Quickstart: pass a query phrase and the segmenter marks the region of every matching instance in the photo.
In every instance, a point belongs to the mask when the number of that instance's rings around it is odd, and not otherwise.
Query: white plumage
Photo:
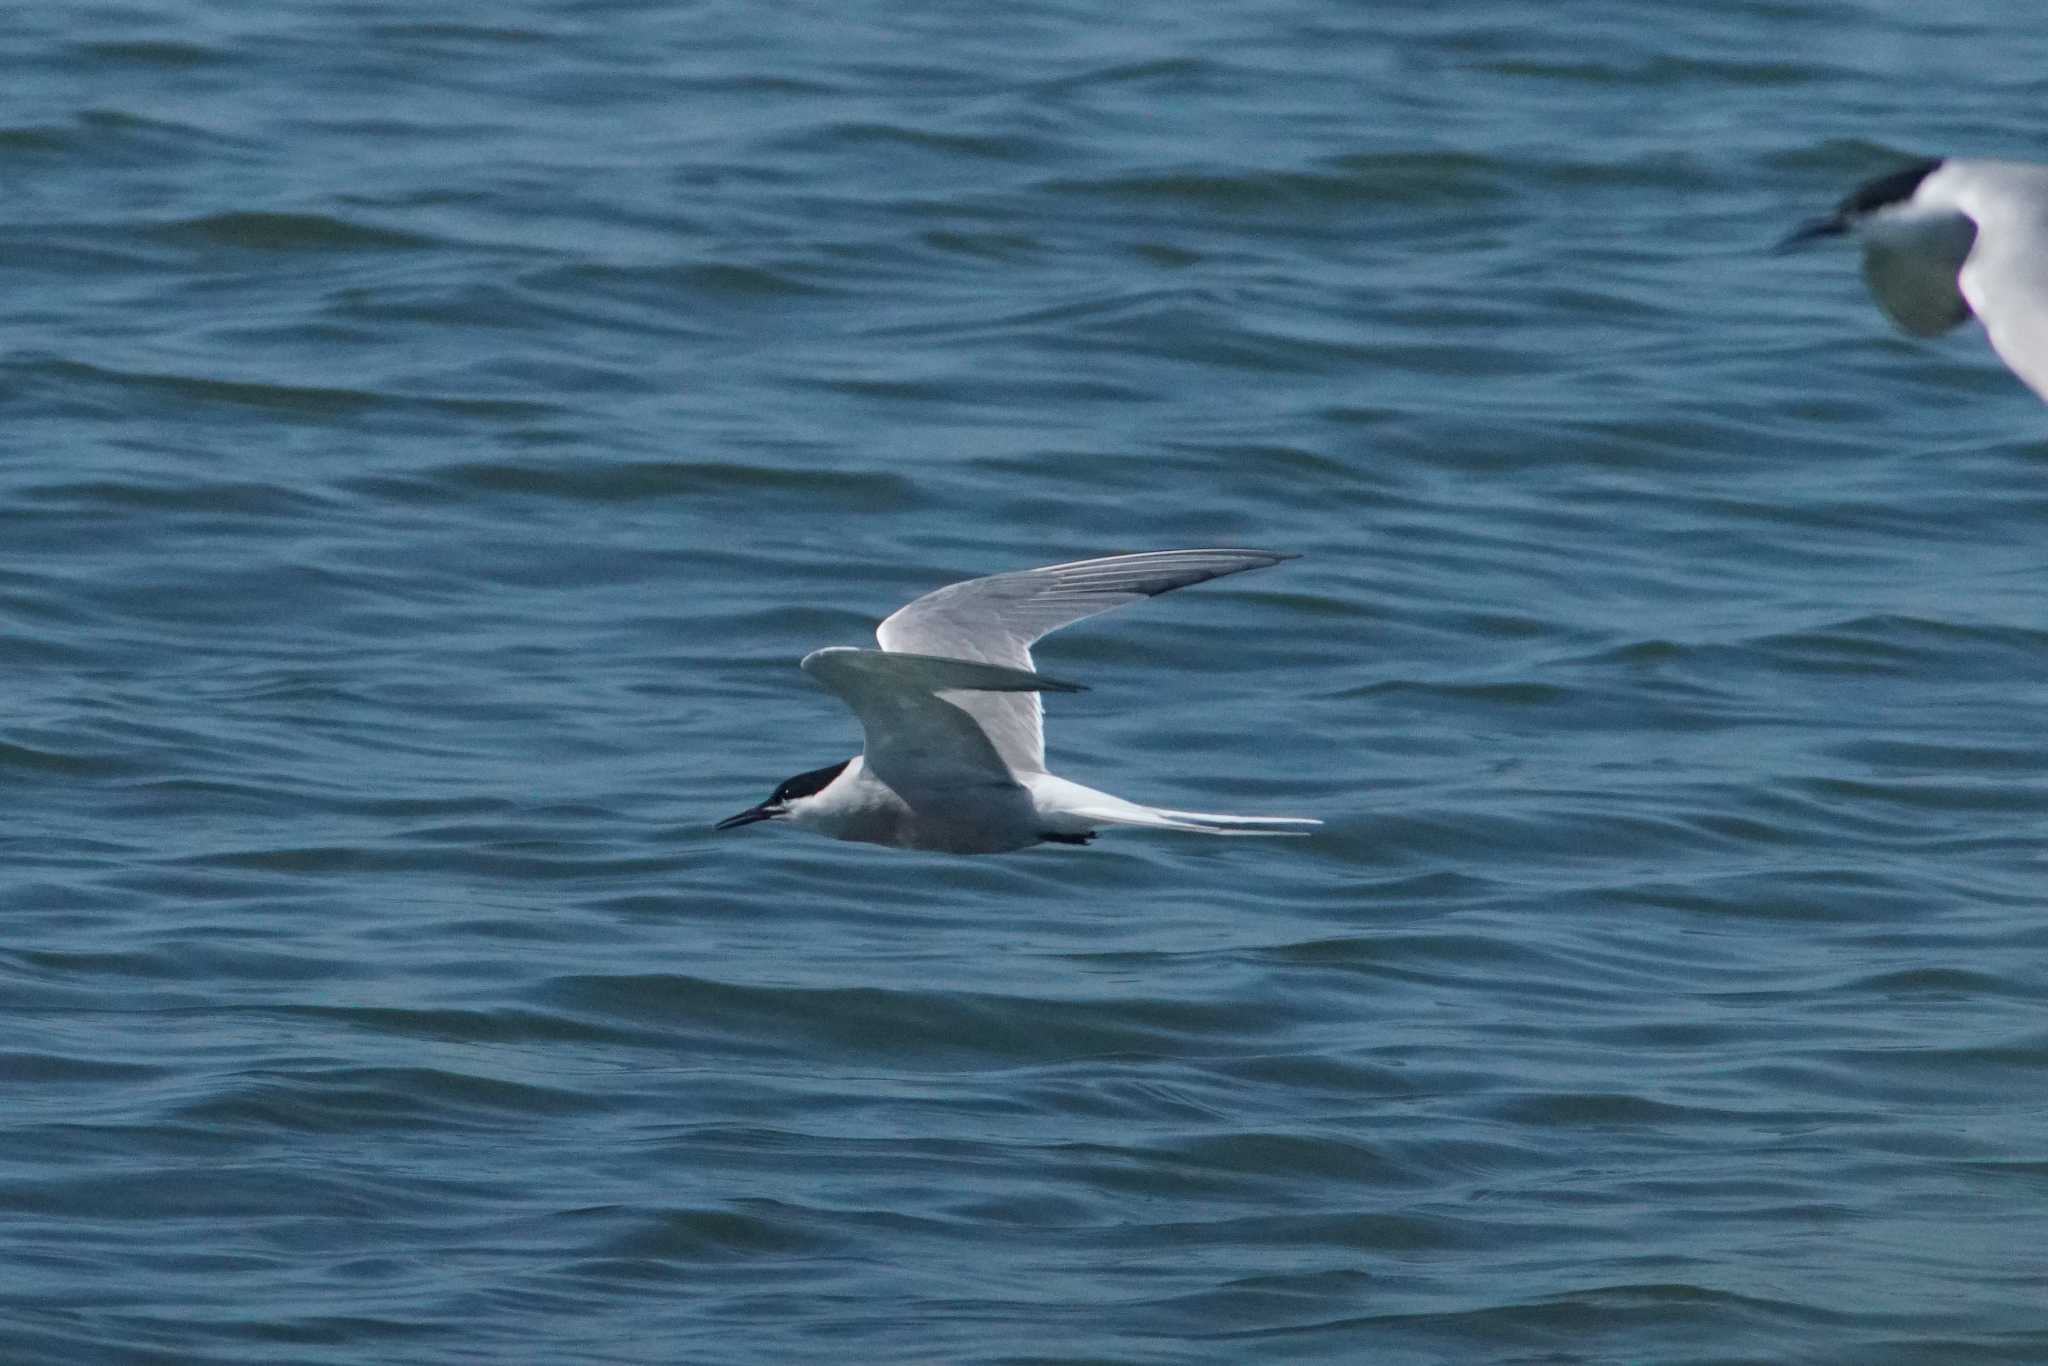
[[[1982,321],[1996,354],[2038,395],[2048,400],[2048,166],[2013,161],[1950,159],[1921,162],[1858,188],[1829,215],[1797,230],[1782,244],[1785,249],[1827,236],[1853,235],[1864,249],[1864,276],[1880,306],[1901,329],[1915,336],[1935,336],[1974,315]]]
[[[845,701],[862,723],[863,755],[787,780],[768,800],[719,824],[720,830],[777,817],[837,838],[960,853],[1002,852],[1045,842],[1085,843],[1101,825],[1130,825],[1231,835],[1307,834],[1321,822],[1306,818],[1221,815],[1142,806],[1058,777],[1046,771],[1040,693],[1081,690],[1036,672],[1030,646],[1049,632],[1118,606],[1215,578],[1277,564],[1290,556],[1250,550],[1197,549],[1114,556],[968,580],[922,596],[884,620],[876,631],[881,650],[836,647],[818,650],[803,659],[802,669]]]

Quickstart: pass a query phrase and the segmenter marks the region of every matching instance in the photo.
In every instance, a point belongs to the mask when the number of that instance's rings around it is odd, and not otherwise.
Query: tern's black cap
[[[834,781],[851,761],[850,759],[797,775],[779,784],[769,802],[778,804],[814,795]]]
[[[850,763],[850,759],[797,775],[781,783],[766,801],[717,823],[713,829],[724,831],[787,814],[787,803],[814,795],[830,785]]]
[[[1781,253],[1793,250],[1813,241],[1848,234],[1860,219],[1882,208],[1910,200],[1926,177],[1944,164],[1943,159],[1925,159],[1867,182],[1843,199],[1832,213],[1801,225],[1776,245],[1775,250]]]
[[[1926,178],[1943,164],[1943,159],[1923,159],[1861,185],[1837,206],[1836,215],[1843,219],[1853,219],[1889,205],[1909,200]]]

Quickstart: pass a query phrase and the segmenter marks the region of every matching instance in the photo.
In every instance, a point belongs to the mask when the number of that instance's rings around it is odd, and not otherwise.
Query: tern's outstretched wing
[[[1032,670],[1031,644],[1053,630],[1131,602],[1234,573],[1274,565],[1294,556],[1244,549],[1188,549],[1107,557],[973,579],[951,585],[914,600],[881,623],[876,634],[884,650],[969,659],[1021,670]],[[975,693],[947,699],[978,721],[1007,767],[1018,774],[1044,771],[1042,708],[1035,691],[997,694]]]
[[[1011,771],[974,716],[957,703],[939,698],[938,690],[975,696],[991,693],[1035,695],[1037,691],[1082,691],[1080,687],[1028,671],[974,661],[914,654],[835,647],[813,652],[801,661],[802,669],[849,704],[863,726],[865,767],[882,781],[902,792],[1013,782]]]
[[[1956,200],[1977,224],[1977,237],[1959,275],[1962,293],[1985,327],[1994,348],[2010,368],[2041,397],[2048,400],[2048,167],[2012,162],[1962,161],[1947,163],[1942,173],[1957,181]]]

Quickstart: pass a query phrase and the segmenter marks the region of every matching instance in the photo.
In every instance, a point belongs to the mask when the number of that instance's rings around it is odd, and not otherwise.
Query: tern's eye
[[[777,788],[770,801],[780,803],[813,796],[825,788],[846,768],[848,761],[841,762],[798,775],[786,781]]]

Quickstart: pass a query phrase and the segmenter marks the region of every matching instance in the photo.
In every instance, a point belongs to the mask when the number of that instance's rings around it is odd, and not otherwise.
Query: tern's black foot
[[[1071,845],[1086,845],[1096,837],[1097,832],[1092,831],[1078,834],[1042,833],[1040,837],[1042,841]]]

